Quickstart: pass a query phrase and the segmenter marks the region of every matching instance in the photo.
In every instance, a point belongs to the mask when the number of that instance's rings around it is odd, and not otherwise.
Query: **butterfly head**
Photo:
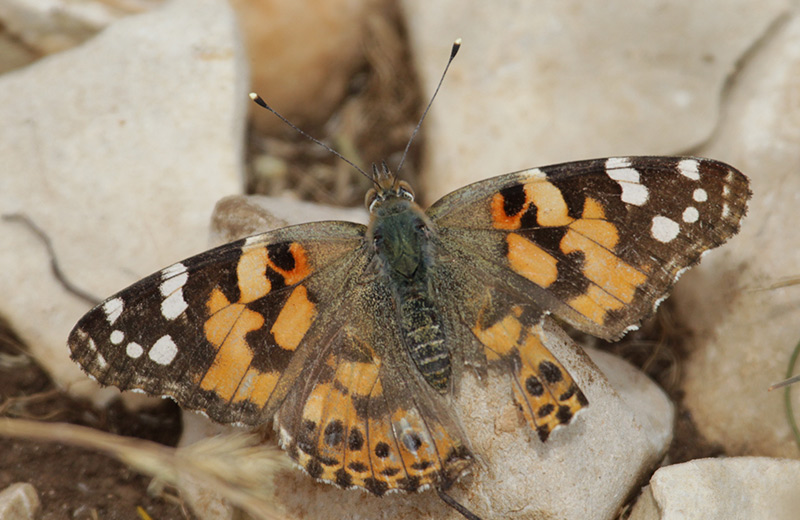
[[[414,194],[412,189],[407,182],[398,180],[397,176],[391,172],[386,164],[382,163],[380,170],[377,165],[373,165],[373,171],[372,180],[375,186],[366,193],[365,204],[371,215],[379,215],[389,213],[395,213],[407,208],[409,204],[414,202]]]

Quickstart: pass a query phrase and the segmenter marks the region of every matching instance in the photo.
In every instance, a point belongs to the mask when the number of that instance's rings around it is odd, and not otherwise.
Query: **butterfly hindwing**
[[[74,328],[68,340],[73,358],[100,383],[126,389],[139,389],[154,395],[168,395],[187,408],[200,410],[219,422],[257,424],[269,420],[310,352],[301,341],[318,328],[318,300],[337,301],[362,250],[364,226],[346,223],[317,223],[286,228],[230,243],[167,267],[106,300],[84,316]]]
[[[581,330],[604,338],[615,339],[652,312],[683,270],[697,262],[702,252],[717,246],[736,233],[749,196],[748,181],[741,173],[725,164],[707,159],[671,157],[632,157],[573,162],[508,174],[462,188],[438,201],[427,212],[452,248],[479,254],[497,273],[508,272],[507,278],[541,306]]]
[[[538,435],[540,440],[546,441],[554,429],[569,422],[581,409],[588,405],[588,401],[569,372],[549,349],[556,342],[571,344],[571,340],[552,326],[544,310],[533,303],[529,296],[518,292],[501,277],[493,276],[478,257],[467,264],[457,255],[445,250],[435,277],[437,293],[445,300],[457,299],[471,303],[442,310],[450,324],[449,335],[457,346],[452,353],[457,375],[465,369],[461,365],[470,367],[483,377],[492,369],[504,375],[514,400],[528,424]],[[453,283],[456,272],[461,283]]]
[[[306,368],[275,417],[282,446],[312,477],[344,487],[360,487],[380,496],[390,490],[414,491],[433,485],[450,485],[469,465],[472,458],[459,424],[447,402],[447,398],[434,391],[413,369],[395,323],[389,291],[376,279],[353,290],[346,304],[338,308],[337,324],[327,331],[328,340],[318,345],[317,356]]]

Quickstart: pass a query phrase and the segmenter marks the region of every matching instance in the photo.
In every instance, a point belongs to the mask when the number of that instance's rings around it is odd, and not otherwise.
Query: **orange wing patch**
[[[546,441],[552,430],[561,425],[568,424],[575,414],[589,402],[566,370],[543,344],[544,333],[539,325],[532,330],[525,330],[519,345],[520,364],[514,373],[514,397],[529,425],[535,430],[542,441]]]
[[[523,311],[518,307],[513,307],[511,313],[485,329],[481,329],[480,324],[483,320],[483,315],[479,316],[478,322],[473,329],[473,332],[483,346],[488,361],[494,361],[508,358],[516,349],[523,326],[519,319]]]
[[[308,298],[307,289],[303,286],[297,286],[283,306],[271,329],[276,342],[280,347],[286,350],[294,351],[310,327],[315,315],[315,306]]]
[[[268,256],[266,247],[258,247],[244,252],[238,262],[236,271],[239,289],[241,294],[240,303],[248,303],[264,296],[271,291],[271,281],[265,276],[268,263]]]
[[[517,273],[540,286],[546,288],[558,279],[557,259],[529,240],[515,233],[510,233],[506,238],[508,246],[508,260],[511,267]]]
[[[217,351],[215,359],[200,381],[200,387],[205,390],[213,391],[222,399],[231,401],[240,382],[244,377],[253,358],[253,354],[246,340],[247,333],[260,328],[264,323],[264,316],[246,308],[244,304],[230,304],[222,293],[216,288],[210,297],[208,306],[212,316],[203,324],[206,338]]]
[[[619,233],[617,227],[607,220],[601,204],[591,198],[586,198],[581,219],[572,222],[560,245],[560,249],[565,255],[578,251],[583,253],[584,260],[582,274],[592,282],[586,293],[572,298],[567,304],[597,324],[604,325],[607,312],[622,308],[633,301],[637,288],[647,283],[646,267],[638,269],[620,259],[613,251],[619,240]]]
[[[247,339],[247,334],[264,327],[266,320],[264,315],[248,307],[249,304],[267,295],[273,290],[274,280],[281,280],[284,287],[299,283],[312,272],[305,251],[297,242],[245,248],[236,265],[236,278],[238,282],[239,300],[232,303],[219,287],[213,289],[206,301],[207,318],[203,327],[205,338],[216,351],[215,357],[209,368],[199,379],[200,389],[214,392],[221,400],[239,402],[247,400],[260,407],[265,406],[280,377],[280,370],[264,371],[253,366],[255,354]],[[294,351],[309,329],[316,315],[315,305],[309,300],[307,289],[299,284],[291,292],[270,329],[276,344],[270,348]]]
[[[648,266],[634,266],[620,259],[614,252],[620,238],[618,227],[607,219],[602,204],[590,197],[585,198],[581,217],[576,219],[569,216],[567,205],[559,187],[537,176],[531,181],[502,190],[494,196],[490,204],[493,225],[496,229],[509,230],[555,227],[567,228],[558,246],[558,251],[549,252],[519,233],[509,233],[506,238],[509,265],[517,273],[543,288],[548,288],[559,279],[559,257],[582,252],[582,274],[592,283],[584,294],[575,296],[565,303],[600,326],[604,324],[608,312],[619,309],[633,302],[636,290],[647,282]]]
[[[483,315],[479,316],[478,322],[473,329],[474,334],[484,347],[488,361],[502,361],[511,369],[514,397],[528,423],[538,434],[541,440],[545,441],[553,429],[562,424],[568,423],[578,410],[589,403],[567,371],[551,353],[544,344],[544,333],[539,325],[532,327],[524,323],[529,320],[523,316],[520,307],[513,307],[510,313],[482,329]]]

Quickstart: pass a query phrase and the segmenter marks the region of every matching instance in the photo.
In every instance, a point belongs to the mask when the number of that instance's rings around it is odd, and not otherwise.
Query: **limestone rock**
[[[219,196],[241,192],[243,135],[247,97],[247,71],[232,12],[225,1],[178,0],[159,10],[121,20],[85,44],[0,77],[0,158],[0,207],[3,214],[24,213],[50,236],[62,270],[73,283],[102,299],[164,266],[207,248],[208,218]],[[86,380],[79,368],[68,359],[67,333],[90,306],[67,292],[51,273],[46,250],[34,234],[20,224],[2,220],[0,226],[0,290],[3,294],[0,310],[60,385]],[[88,391],[91,387],[77,384],[72,390]]]
[[[787,520],[797,519],[800,508],[800,496],[796,493],[800,483],[800,461],[759,457],[733,457],[729,458],[695,460],[662,468],[655,473],[636,504],[630,516],[630,520],[746,520],[756,519]]]

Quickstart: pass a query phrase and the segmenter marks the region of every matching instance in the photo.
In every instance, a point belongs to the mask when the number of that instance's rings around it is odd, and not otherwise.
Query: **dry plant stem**
[[[791,384],[786,384],[784,391],[784,402],[788,421],[793,433],[798,448],[800,448],[800,430],[795,419],[791,397]],[[792,376],[797,359],[800,354],[800,342],[798,342],[793,351],[788,364],[786,376],[789,380],[793,379]]]
[[[17,419],[2,418],[0,422],[0,435],[23,439],[62,443],[93,450],[99,450],[117,458],[134,468],[178,487],[183,478],[190,478],[201,483],[250,513],[255,518],[269,520],[281,518],[265,490],[271,487],[273,473],[287,465],[279,451],[254,444],[255,437],[251,435],[234,435],[209,439],[183,449],[177,449],[144,440],[119,436],[80,426],[64,423],[47,423]]]

